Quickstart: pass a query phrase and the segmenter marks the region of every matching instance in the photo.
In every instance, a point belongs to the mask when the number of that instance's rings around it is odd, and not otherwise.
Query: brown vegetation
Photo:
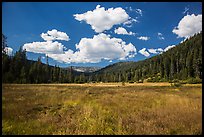
[[[197,86],[188,85],[180,87],[172,87],[167,83],[154,83],[153,85],[144,83],[136,84],[126,84],[123,87],[121,83],[115,84],[106,84],[101,84],[27,84],[23,85],[19,84],[3,84],[2,101],[2,130],[3,134],[112,134],[110,135],[117,134],[202,134],[202,89],[201,85]]]

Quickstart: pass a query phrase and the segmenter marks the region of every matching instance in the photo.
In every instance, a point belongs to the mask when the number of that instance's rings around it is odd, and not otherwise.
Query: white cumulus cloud
[[[11,56],[13,51],[14,50],[10,47],[5,47],[4,50],[7,55]]]
[[[77,56],[74,54],[72,53],[74,53],[72,49],[71,51],[70,48],[68,51],[64,51],[64,53],[62,54],[46,54],[46,56],[48,56],[53,59],[59,62],[71,63],[73,59],[77,60]]]
[[[150,55],[146,50],[146,48],[144,48],[140,50],[139,49],[139,53],[147,57],[151,56]]]
[[[48,29],[47,33],[42,33],[41,36],[45,41],[59,40],[63,40],[67,41],[71,39],[69,37],[66,33],[58,31],[55,29],[54,29],[50,31]]]
[[[137,37],[137,39],[146,41],[150,39],[150,37],[144,36],[139,36],[141,37]]]
[[[158,54],[157,49],[148,49],[149,52],[155,54],[157,54],[157,52]]]
[[[103,32],[103,31],[111,29],[114,26],[112,25],[120,24],[126,22],[129,18],[129,16],[124,9],[120,7],[114,8],[110,8],[106,10],[105,9],[104,7],[100,7],[100,5],[98,5],[95,7],[97,8],[92,11],[88,11],[82,14],[74,14],[75,19],[79,21],[84,21],[91,26],[94,31],[98,33]]]
[[[184,38],[183,41],[182,39],[180,43],[186,42],[185,41],[189,38]]]
[[[197,16],[193,14],[191,15],[187,15],[182,18],[179,23],[177,27],[174,28],[172,32],[178,35],[178,37],[180,37],[183,38],[181,37],[187,38],[194,35],[194,34],[199,32],[202,31],[202,14],[197,15]]]
[[[162,48],[158,48],[157,51],[159,52],[163,52],[163,49]]]
[[[164,38],[162,33],[158,32],[157,36],[158,34],[158,39],[162,40],[166,39]]]
[[[164,50],[161,48],[155,48],[157,49],[150,48],[152,49],[148,49],[149,53],[155,54],[159,54],[163,52]]]
[[[177,45],[172,45],[168,46],[165,48],[164,49],[160,48],[154,48],[156,49],[153,48],[147,49],[149,53],[154,54],[160,54],[167,51],[168,50],[176,46]],[[148,55],[145,50],[147,50],[143,48],[141,52],[143,52],[140,54],[146,54],[148,57]]]
[[[65,51],[62,50],[67,48],[66,47],[60,43],[56,41],[53,42],[53,40],[63,40],[67,41],[70,40],[68,35],[66,33],[55,30],[57,29],[52,29],[50,32],[48,29],[47,33],[42,33],[41,36],[45,41],[46,42],[37,42],[27,43],[23,45],[23,49],[24,49],[29,52],[37,53],[48,54],[61,54]]]
[[[155,48],[155,49],[154,48],[147,49],[148,50],[148,52],[146,51],[146,48],[144,48],[138,52],[139,52],[147,57],[149,56],[149,53],[151,53],[151,54],[162,54],[163,52],[166,52],[168,50],[176,46],[176,45],[171,45],[166,47],[166,48],[163,49],[162,48]],[[148,52],[150,52],[148,53]]]
[[[165,52],[170,49],[176,46],[177,45],[169,45],[171,46],[167,46],[164,50]]]
[[[60,43],[56,41],[55,42],[49,41],[45,41],[47,42],[37,42],[27,43],[23,45],[23,49],[24,49],[29,52],[40,53],[46,54],[50,53],[55,54],[59,54],[63,53],[63,48],[64,46]]]
[[[117,38],[111,38],[110,36],[103,33],[99,33],[101,34],[96,35],[95,34],[93,38],[82,38],[79,43],[75,45],[77,50],[78,51],[74,52],[71,50],[65,51],[65,53],[63,54],[48,54],[48,56],[58,61],[69,63],[71,62],[80,63],[97,63],[103,60],[112,60],[116,59],[121,60],[125,60],[125,59],[134,57],[136,54],[136,49],[134,45],[130,43],[128,44],[121,39]]]
[[[130,10],[128,11],[135,12],[138,14],[140,14],[140,16],[142,16],[142,12],[143,13],[141,9],[137,8],[139,9],[132,9],[132,7],[127,8],[129,7],[127,7],[125,8]]]
[[[134,22],[140,22],[138,20],[133,18],[129,17],[129,19],[123,23],[123,25],[130,28],[131,27],[132,27]]]
[[[136,13],[140,14],[142,17],[142,11],[143,10],[139,9],[134,10],[136,11]]]
[[[126,60],[126,59],[134,57],[136,54],[136,49],[134,45],[132,43],[126,44],[126,42],[121,39],[112,37],[103,33],[99,33],[98,35],[94,35],[94,37],[92,38],[82,38],[79,43],[75,45],[76,49],[76,51],[70,50],[72,49],[67,49],[65,46],[60,43],[56,41],[52,42],[52,38],[48,40],[47,38],[45,42],[37,42],[27,43],[23,45],[23,49],[29,52],[45,54],[51,58],[60,62],[71,63],[71,62],[78,63],[97,63],[103,60],[109,60],[109,61],[118,59],[119,60]],[[55,39],[59,38],[59,35],[55,33],[57,32],[55,31],[48,31],[47,34],[56,38],[53,39]]]
[[[187,10],[188,12],[189,8],[185,7],[184,11],[181,13],[185,14],[187,11],[187,13],[188,14]]]
[[[135,33],[130,31],[131,32],[127,32],[127,30],[126,29],[122,27],[119,27],[113,31],[117,34],[130,35],[135,35]]]

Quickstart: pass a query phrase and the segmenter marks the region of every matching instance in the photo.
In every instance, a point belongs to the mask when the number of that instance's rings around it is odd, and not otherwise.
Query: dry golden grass
[[[146,83],[130,84],[126,83],[123,87],[121,83],[102,83],[98,84],[21,84],[3,84],[2,101],[2,130],[3,134],[85,134],[111,134],[109,135],[118,134],[202,134],[202,89],[201,85],[187,85],[180,87],[171,87],[169,83]]]
[[[56,84],[50,83],[52,84],[31,84],[28,85],[38,86],[57,86],[55,85],[60,86],[80,86],[84,87],[89,86],[96,87],[94,86],[99,87],[115,87],[122,86],[122,83],[120,82],[116,83],[92,83],[78,84],[74,83],[68,84],[62,83]],[[151,83],[145,82],[147,83],[125,83],[125,86],[170,86],[171,84],[167,82],[157,83]],[[201,84],[187,84],[185,85],[192,86],[201,86]],[[21,84],[19,85],[23,85],[27,86],[28,84]],[[11,85],[16,85],[16,86],[20,84],[13,84]],[[8,84],[3,84],[6,85]],[[9,83],[8,85],[10,85]]]

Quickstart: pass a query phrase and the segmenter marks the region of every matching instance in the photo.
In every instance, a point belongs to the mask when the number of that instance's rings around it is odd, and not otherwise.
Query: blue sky
[[[160,53],[157,49],[159,48],[163,50],[162,53],[169,46],[179,44],[181,41],[199,31],[202,30],[202,25],[196,23],[203,20],[197,15],[202,15],[202,2],[119,2],[58,2],[2,2],[2,28],[3,34],[7,36],[8,46],[13,49],[13,52],[17,51],[21,45],[26,47],[28,60],[29,59],[37,60],[38,56],[42,56],[42,62],[45,62],[44,56],[48,53],[41,50],[39,54],[37,47],[32,42],[39,42],[36,44],[42,44],[39,46],[44,46],[46,40],[41,37],[42,32],[50,35],[46,32],[52,31],[55,38],[52,42],[58,41],[55,45],[53,43],[53,51],[49,51],[49,64],[54,65],[56,64],[62,67],[73,66],[98,66],[102,67],[121,61],[139,61],[156,55]],[[70,50],[69,54],[59,55],[54,54],[50,55],[50,52],[55,52],[54,47],[61,44],[63,47],[63,52]],[[84,14],[88,12],[95,12],[97,5],[99,5],[98,10],[103,7],[106,9],[102,14]],[[55,36],[54,29],[61,34],[68,36],[62,40],[56,38],[60,35]],[[107,10],[112,7],[113,15],[108,19],[106,18]],[[121,15],[117,15],[114,10],[120,6]],[[126,44],[117,43],[113,38],[121,39]],[[122,34],[115,31],[120,27],[127,32],[122,31]],[[117,45],[121,46],[118,50],[114,50]],[[105,29],[104,28],[104,23],[110,27]],[[123,13],[128,16],[128,20],[126,16],[122,16]],[[80,48],[76,49],[76,43]],[[122,48],[127,46],[126,51]],[[109,38],[109,41],[103,40]],[[68,59],[70,55],[71,60],[67,60]],[[77,14],[81,16],[73,16]],[[173,31],[177,26],[177,30]],[[148,55],[144,53],[148,51]],[[185,25],[187,21],[188,26]],[[190,31],[187,27],[190,27]],[[29,44],[26,46],[23,44]],[[181,25],[179,26],[179,21]]]

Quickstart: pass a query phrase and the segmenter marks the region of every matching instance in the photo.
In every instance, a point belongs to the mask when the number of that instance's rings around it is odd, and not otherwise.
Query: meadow
[[[122,83],[97,83],[92,84],[2,84],[2,135],[27,134],[32,134],[37,135],[42,134],[67,135],[72,134],[76,135],[81,134],[105,135],[103,134],[116,135],[127,135],[139,135],[148,134],[152,135],[169,134],[202,134],[202,84],[187,84],[180,87],[171,86],[169,83],[135,83],[122,85]]]

